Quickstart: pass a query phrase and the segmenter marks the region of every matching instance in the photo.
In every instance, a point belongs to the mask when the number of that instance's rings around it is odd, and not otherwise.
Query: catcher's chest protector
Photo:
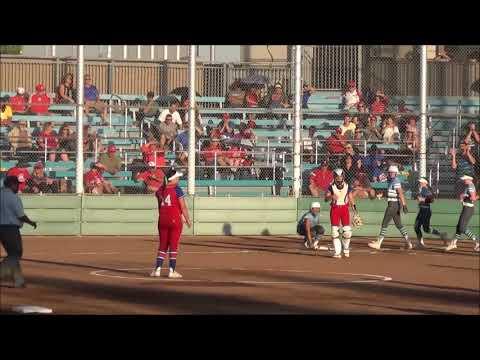
[[[336,202],[335,200],[332,201],[332,205],[344,205],[348,204],[348,196],[349,186],[345,182],[340,190],[334,182],[331,186],[332,195],[333,194],[334,194],[338,197],[337,198]]]

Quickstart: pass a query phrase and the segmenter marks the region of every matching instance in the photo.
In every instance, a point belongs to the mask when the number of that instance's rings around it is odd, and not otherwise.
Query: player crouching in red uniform
[[[164,177],[164,184],[159,188],[155,194],[157,198],[159,210],[158,227],[160,244],[159,245],[155,268],[150,275],[153,277],[161,277],[161,269],[168,250],[169,252],[169,278],[182,278],[182,275],[175,271],[178,246],[183,226],[182,215],[188,227],[191,227],[191,223],[188,210],[185,203],[184,194],[178,183],[183,174],[177,171],[172,167],[166,173]]]
[[[348,258],[350,250],[349,248],[352,231],[350,221],[349,207],[356,209],[352,193],[352,189],[348,183],[344,181],[343,169],[334,169],[334,180],[326,192],[325,201],[331,201],[331,207],[330,214],[332,238],[335,252],[333,256],[335,258],[341,258],[342,248],[344,256]],[[342,225],[342,240],[339,239],[340,236],[339,229]]]

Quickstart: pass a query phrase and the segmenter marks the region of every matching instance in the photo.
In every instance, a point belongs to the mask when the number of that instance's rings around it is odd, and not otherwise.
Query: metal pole
[[[361,92],[362,86],[362,46],[360,45],[358,46],[357,61],[357,90],[358,88]]]
[[[176,48],[176,60],[179,61],[180,59],[180,45],[177,45]],[[192,53],[195,58],[195,46],[193,46],[193,50],[192,52],[192,47],[191,45],[190,50],[191,54],[189,55],[192,56]]]
[[[164,45],[163,48],[163,58],[164,60],[168,60],[168,45]]]
[[[112,53],[112,49],[111,45],[108,45],[107,48],[107,58],[110,59],[111,59]]]
[[[77,120],[77,142],[76,165],[76,194],[83,194],[83,167],[84,163],[83,156],[83,113],[84,91],[84,46],[80,44],[77,48],[77,54],[78,58],[77,63],[77,86],[78,90],[77,95],[77,106],[78,108],[76,122]]]
[[[153,60],[154,60],[155,56],[155,47],[156,46],[152,45],[150,47],[150,59]]]
[[[51,46],[52,57],[56,57],[56,46],[54,45]]]
[[[189,136],[188,159],[188,194],[192,196],[195,194],[195,79],[196,65],[195,46],[191,44],[190,48],[189,79],[189,97],[190,101],[189,116]],[[177,56],[178,52],[179,47],[177,47]]]
[[[300,146],[300,140],[301,104],[301,65],[302,45],[295,45],[295,89],[294,96],[295,94],[294,115],[294,147],[293,170],[293,190],[295,198],[299,198],[301,190],[301,172],[300,165],[301,167]]]
[[[420,75],[420,120],[421,124],[420,137],[420,172],[419,176],[425,177],[427,172],[426,167],[427,160],[426,151],[426,136],[427,114],[427,45],[421,45],[421,52]]]
[[[215,62],[215,47],[214,45],[210,45],[210,62]]]
[[[137,45],[137,59],[141,59],[141,45]]]
[[[127,45],[124,45],[123,48],[123,59],[127,59],[128,54],[128,50]]]

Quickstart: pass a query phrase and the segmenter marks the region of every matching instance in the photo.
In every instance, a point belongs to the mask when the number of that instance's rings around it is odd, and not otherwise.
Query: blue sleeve
[[[183,191],[180,186],[177,185],[175,189],[176,193],[178,199],[183,198],[185,195]]]

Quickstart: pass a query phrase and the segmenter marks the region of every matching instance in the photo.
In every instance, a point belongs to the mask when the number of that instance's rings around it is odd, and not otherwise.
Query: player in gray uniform
[[[457,248],[457,241],[462,239],[462,235],[466,235],[470,239],[474,241],[475,243],[474,251],[479,252],[480,250],[480,240],[472,231],[467,228],[468,223],[473,215],[475,210],[474,203],[478,200],[478,196],[473,182],[473,177],[468,175],[464,175],[459,179],[463,180],[466,187],[464,191],[460,196],[460,201],[462,202],[463,208],[457,224],[455,237],[445,249],[445,251],[449,251],[453,249]]]
[[[431,210],[430,205],[434,200],[434,196],[432,192],[428,186],[428,180],[423,177],[419,179],[420,186],[417,198],[419,207],[419,211],[416,218],[414,227],[417,237],[416,249],[424,249],[425,247],[422,231],[422,226],[425,233],[431,233],[434,235],[440,236],[442,240],[446,241],[447,233],[441,233],[436,229],[430,226],[430,221],[432,214]]]
[[[318,244],[321,239],[322,235],[325,233],[325,229],[320,224],[320,202],[312,202],[310,211],[303,215],[297,225],[297,234],[304,236],[304,243],[305,247],[311,249],[315,250],[319,250],[320,248]]]
[[[377,240],[369,243],[368,246],[375,249],[380,249],[386,233],[389,223],[393,218],[395,225],[400,232],[405,242],[405,249],[409,250],[412,249],[412,244],[408,237],[408,232],[401,222],[401,209],[406,214],[408,211],[400,180],[397,178],[398,170],[397,166],[391,165],[388,170],[387,191],[387,200],[388,204],[383,219],[379,236]]]

